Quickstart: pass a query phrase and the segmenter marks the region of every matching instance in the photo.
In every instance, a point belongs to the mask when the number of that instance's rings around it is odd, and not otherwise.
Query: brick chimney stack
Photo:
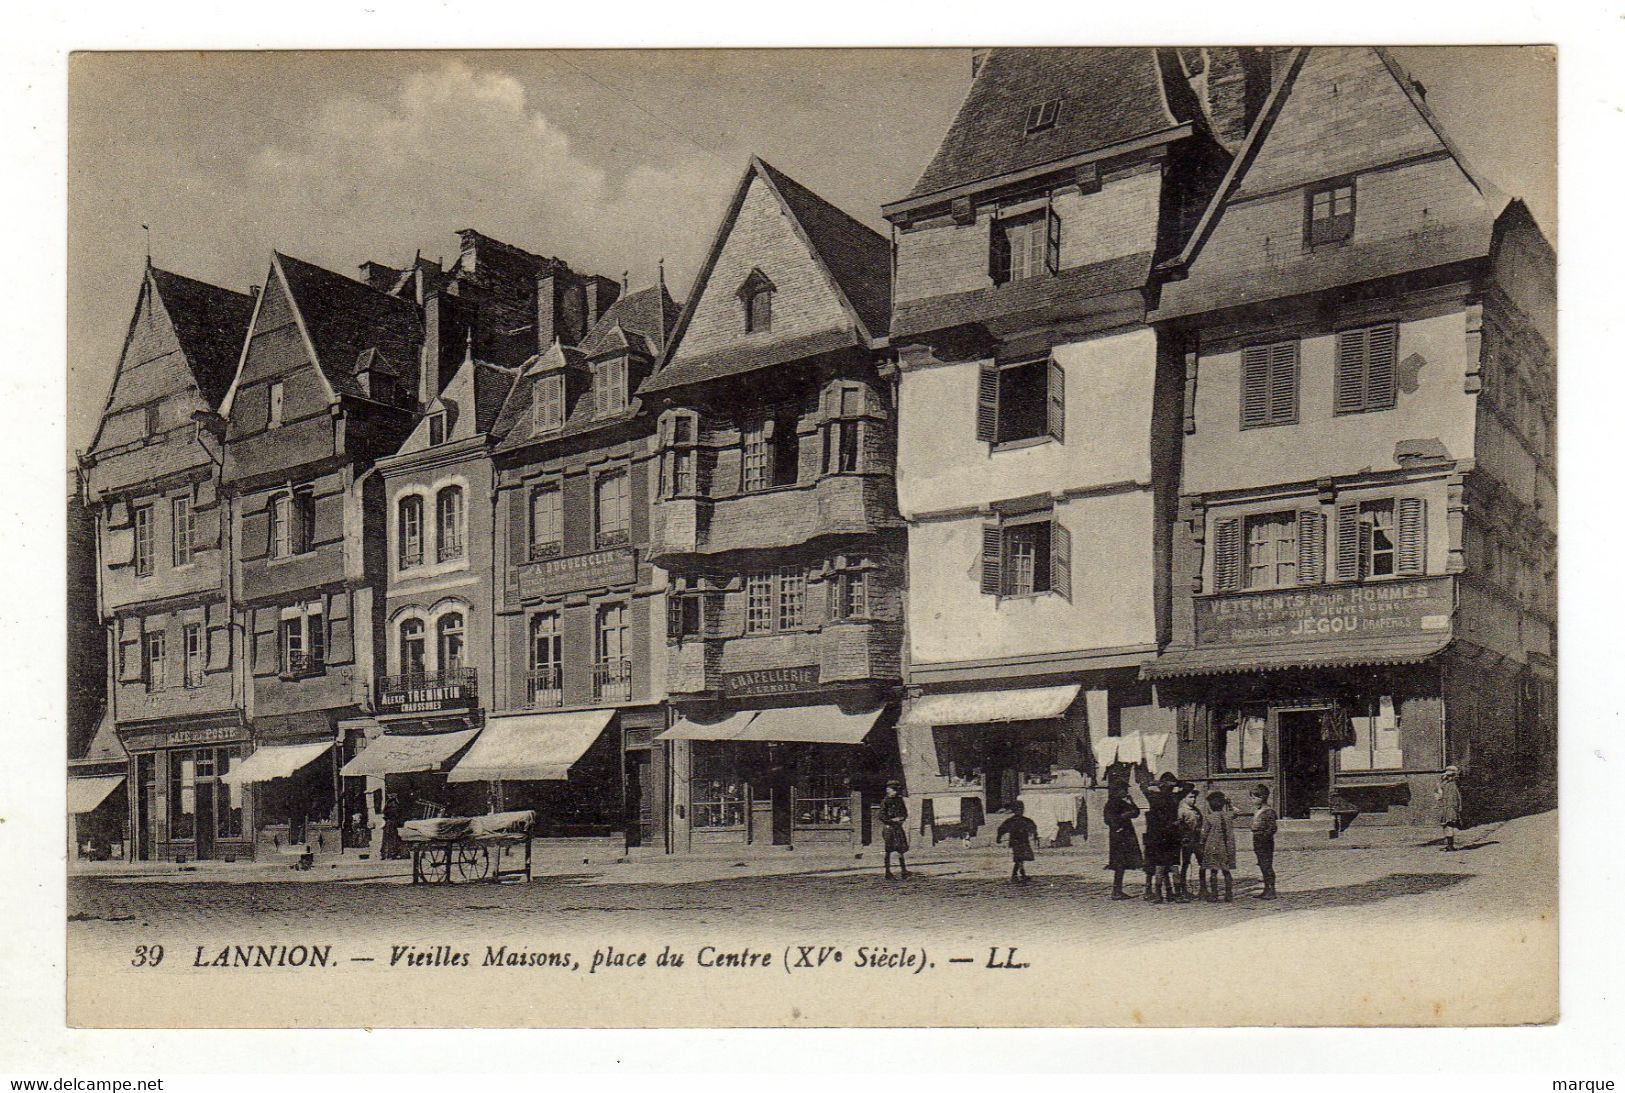
[[[586,279],[584,288],[585,292],[586,314],[585,323],[586,329],[590,330],[618,299],[621,293],[621,286],[611,279],[593,274]]]
[[[1213,136],[1228,152],[1235,153],[1258,115],[1275,79],[1283,72],[1292,52],[1290,48],[1222,46],[1178,49],[1179,60]]]

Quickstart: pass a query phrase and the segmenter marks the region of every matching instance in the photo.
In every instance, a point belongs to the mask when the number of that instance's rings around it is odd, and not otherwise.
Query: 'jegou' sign
[[[1288,644],[1359,637],[1379,637],[1447,632],[1452,624],[1452,578],[1438,577],[1413,580],[1376,582],[1360,585],[1315,587],[1235,594],[1196,601],[1197,643],[1275,643]]]

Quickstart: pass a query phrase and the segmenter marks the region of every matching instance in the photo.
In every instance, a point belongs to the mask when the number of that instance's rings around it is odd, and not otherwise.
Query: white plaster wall
[[[1396,469],[1394,446],[1400,440],[1438,438],[1455,459],[1473,457],[1475,397],[1464,392],[1466,329],[1464,312],[1455,312],[1401,323],[1397,355],[1400,386],[1395,409],[1338,416],[1333,413],[1336,337],[1330,333],[1304,338],[1300,346],[1299,413],[1297,425],[1240,429],[1240,349],[1200,357],[1196,394],[1196,433],[1185,437],[1183,493],[1239,489],[1353,473]],[[1424,362],[1418,371],[1406,363],[1415,355]],[[1415,390],[1406,391],[1407,375],[1414,372]]]
[[[900,385],[898,484],[900,506],[905,517],[1047,492],[1151,480],[1150,435],[1156,364],[1156,338],[1148,328],[1056,346],[1054,356],[1066,374],[1065,440],[996,451],[975,436],[979,362],[971,361],[904,372]],[[1149,522],[1142,529],[1141,550],[1149,549]]]
[[[974,516],[925,522],[909,527],[909,626],[911,659],[916,663],[984,659],[1155,643],[1152,533],[1153,507],[1149,490],[1134,491],[1069,500],[1056,505],[1056,515],[1072,535],[1072,601],[1053,594],[1005,599],[980,592],[981,518]]]

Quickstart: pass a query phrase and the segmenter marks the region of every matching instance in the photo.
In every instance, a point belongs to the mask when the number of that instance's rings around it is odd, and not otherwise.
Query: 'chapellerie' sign
[[[820,670],[815,665],[763,669],[754,671],[722,674],[722,691],[731,696],[769,695],[813,690],[818,686]]]
[[[1413,580],[1376,582],[1362,585],[1311,587],[1229,595],[1196,601],[1197,644],[1286,644],[1354,638],[1449,632],[1452,612],[1452,578],[1438,577]]]

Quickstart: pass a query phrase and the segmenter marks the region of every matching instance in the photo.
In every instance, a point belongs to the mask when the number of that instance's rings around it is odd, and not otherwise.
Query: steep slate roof
[[[835,331],[815,337],[801,356],[885,338],[891,312],[890,281],[891,257],[889,241],[756,156],[752,157],[692,288],[689,301],[672,334],[657,370],[640,390],[652,391],[720,378],[787,360],[785,343],[764,347],[749,346],[678,361],[670,359],[701,301],[706,284],[724,248],[753,181],[759,176],[778,200],[787,217],[809,247],[814,261],[827,273],[837,293],[855,321],[856,332]]]
[[[415,382],[423,326],[415,304],[386,294],[356,280],[277,252],[272,257],[287,286],[293,306],[309,336],[320,369],[338,394],[365,397],[355,377],[355,368],[367,349],[377,349],[398,369],[406,381]]]
[[[508,395],[517,379],[516,371],[482,361],[475,361],[473,374],[475,393],[474,398],[476,419],[474,432],[479,433],[489,432],[495,424]]]
[[[950,129],[907,199],[917,198],[1109,146],[1179,125],[1189,118],[1174,116],[1156,49],[1141,47],[1109,48],[1006,48],[993,50],[983,62]],[[1056,122],[1050,129],[1029,135],[1024,132],[1028,107],[1055,99],[1062,100]]]
[[[624,346],[652,356],[658,356],[681,314],[681,307],[671,298],[663,283],[622,296],[604,313],[580,343],[579,348],[589,359]]]
[[[232,379],[252,314],[254,299],[251,295],[237,292],[151,266],[149,275],[168,315],[201,392],[211,408],[218,407]]]

